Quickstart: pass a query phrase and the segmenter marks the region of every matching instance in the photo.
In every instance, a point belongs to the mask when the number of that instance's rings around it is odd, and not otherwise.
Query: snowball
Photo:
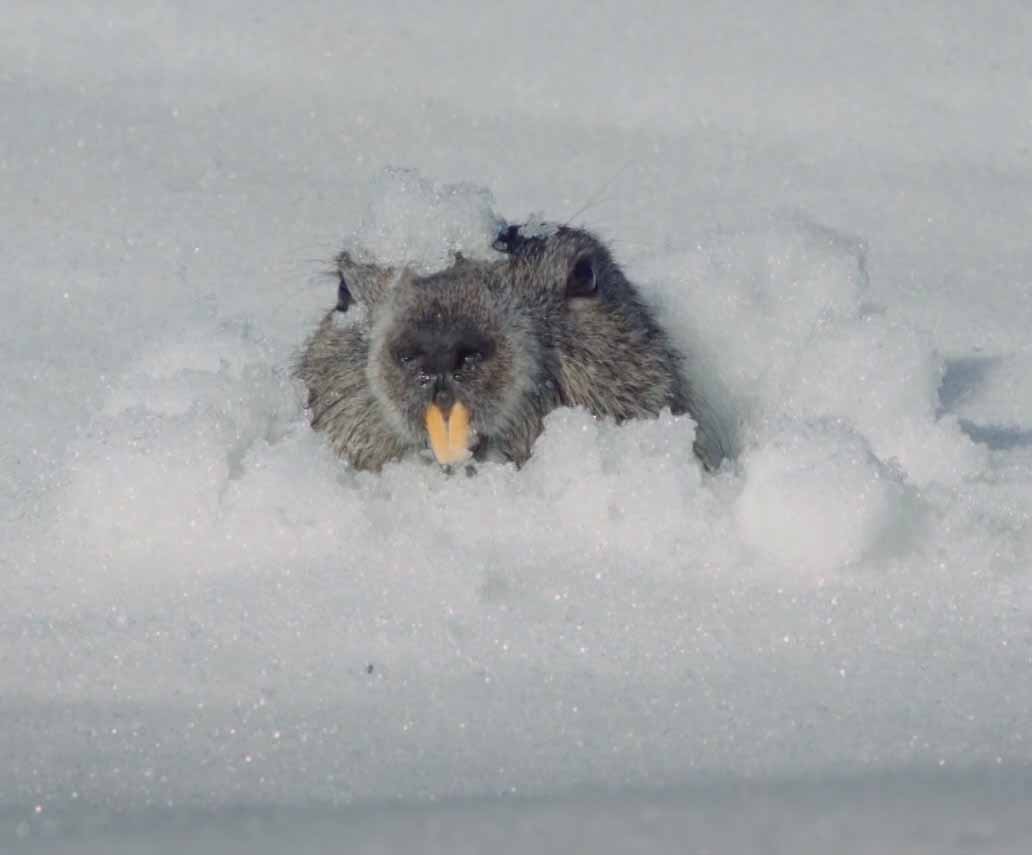
[[[519,226],[518,231],[521,236],[526,239],[542,239],[551,237],[559,232],[559,227],[556,223],[546,220],[542,214],[538,213],[534,213],[529,216],[526,222]]]
[[[823,572],[853,564],[877,550],[902,511],[902,492],[897,478],[873,456],[866,442],[842,424],[816,423],[788,424],[761,446],[744,455],[745,482],[735,508],[738,529],[746,543],[765,556],[786,567],[807,572]]]
[[[491,247],[503,224],[493,211],[494,200],[489,190],[469,184],[439,184],[421,176],[414,170],[388,167],[375,181],[372,202],[355,234],[349,237],[349,243],[358,257],[368,257],[383,265],[408,266],[420,274],[427,274],[450,266],[457,252],[469,258],[489,259],[502,257]]]

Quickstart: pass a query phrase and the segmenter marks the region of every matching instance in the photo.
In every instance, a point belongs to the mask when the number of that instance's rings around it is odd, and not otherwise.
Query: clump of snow
[[[986,449],[977,445],[961,431],[954,417],[941,416],[938,392],[944,373],[944,362],[926,335],[907,324],[875,314],[838,325],[815,340],[800,355],[780,384],[784,394],[777,402],[782,410],[804,416],[844,418],[863,433],[881,459],[899,464],[914,483],[951,483],[980,474],[987,461]]]
[[[427,274],[450,266],[457,252],[469,258],[494,258],[499,256],[491,247],[502,225],[494,211],[494,199],[489,190],[466,183],[442,184],[423,177],[413,169],[385,168],[375,181],[370,206],[351,240],[351,246],[360,257],[368,256],[385,265],[407,266],[419,273]]]
[[[556,223],[546,220],[541,213],[535,213],[530,215],[526,221],[518,227],[518,232],[523,238],[530,239],[548,238],[558,233],[559,227]]]
[[[694,341],[722,378],[731,393],[745,405],[767,403],[779,373],[790,369],[804,349],[840,324],[854,320],[861,311],[867,279],[864,247],[860,242],[798,217],[776,219],[739,234],[717,235],[693,252],[651,258],[642,273],[648,281],[677,279],[687,284],[678,289],[662,289],[670,302],[669,309],[686,340]]]
[[[820,422],[785,425],[759,446],[748,450],[743,458],[744,486],[735,507],[738,528],[745,542],[781,566],[824,572],[856,563],[881,545],[894,525],[899,525],[904,508],[902,488],[897,475],[878,461],[867,444],[856,433],[841,424]]]
[[[715,238],[713,245],[682,256],[652,258],[643,268],[650,279],[684,277],[692,287],[665,293],[667,311],[684,338],[707,399],[725,409],[724,422],[738,426],[738,447],[765,443],[764,426],[769,420],[843,420],[864,439],[881,462],[897,467],[912,484],[953,483],[980,475],[987,463],[987,452],[961,430],[955,417],[942,413],[938,394],[946,365],[926,332],[866,299],[869,284],[864,243],[794,216],[741,234]]]

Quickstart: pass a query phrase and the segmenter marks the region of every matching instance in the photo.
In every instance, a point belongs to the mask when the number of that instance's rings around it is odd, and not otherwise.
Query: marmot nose
[[[425,353],[421,361],[422,372],[428,375],[441,377],[449,375],[460,368],[463,360],[457,347],[444,345],[432,349]]]
[[[443,331],[435,334],[425,345],[420,360],[421,373],[433,377],[445,377],[459,372],[473,369],[491,357],[494,347],[488,338],[477,333],[468,331],[457,332]]]

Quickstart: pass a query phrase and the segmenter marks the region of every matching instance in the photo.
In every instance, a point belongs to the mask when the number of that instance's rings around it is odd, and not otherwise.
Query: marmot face
[[[501,234],[494,247],[507,255],[499,261],[457,259],[450,268],[426,277],[356,262],[345,252],[337,259],[341,282],[337,309],[324,319],[302,354],[296,373],[308,386],[313,428],[327,431],[335,449],[359,468],[376,469],[409,450],[430,447],[440,464],[451,465],[493,449],[520,465],[529,457],[546,413],[561,405],[582,406],[599,416],[622,419],[657,415],[664,408],[696,415],[679,354],[600,241],[584,231],[563,227],[529,238],[513,226]],[[701,427],[695,450],[707,467],[719,464],[721,444]]]
[[[428,443],[441,464],[459,463],[478,451],[496,448],[508,457],[523,461],[529,452],[526,434],[530,423],[540,421],[541,393],[551,387],[540,327],[509,286],[506,263],[469,262],[460,257],[450,269],[424,278],[404,272],[389,288],[372,327],[367,376],[374,395],[390,425],[406,443],[417,447]]]

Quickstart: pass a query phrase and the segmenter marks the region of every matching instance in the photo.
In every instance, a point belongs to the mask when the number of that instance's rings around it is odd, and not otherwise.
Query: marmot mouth
[[[424,419],[431,449],[438,463],[444,466],[449,466],[463,463],[473,457],[476,434],[470,429],[470,410],[459,401],[445,408],[434,402],[427,407]]]

